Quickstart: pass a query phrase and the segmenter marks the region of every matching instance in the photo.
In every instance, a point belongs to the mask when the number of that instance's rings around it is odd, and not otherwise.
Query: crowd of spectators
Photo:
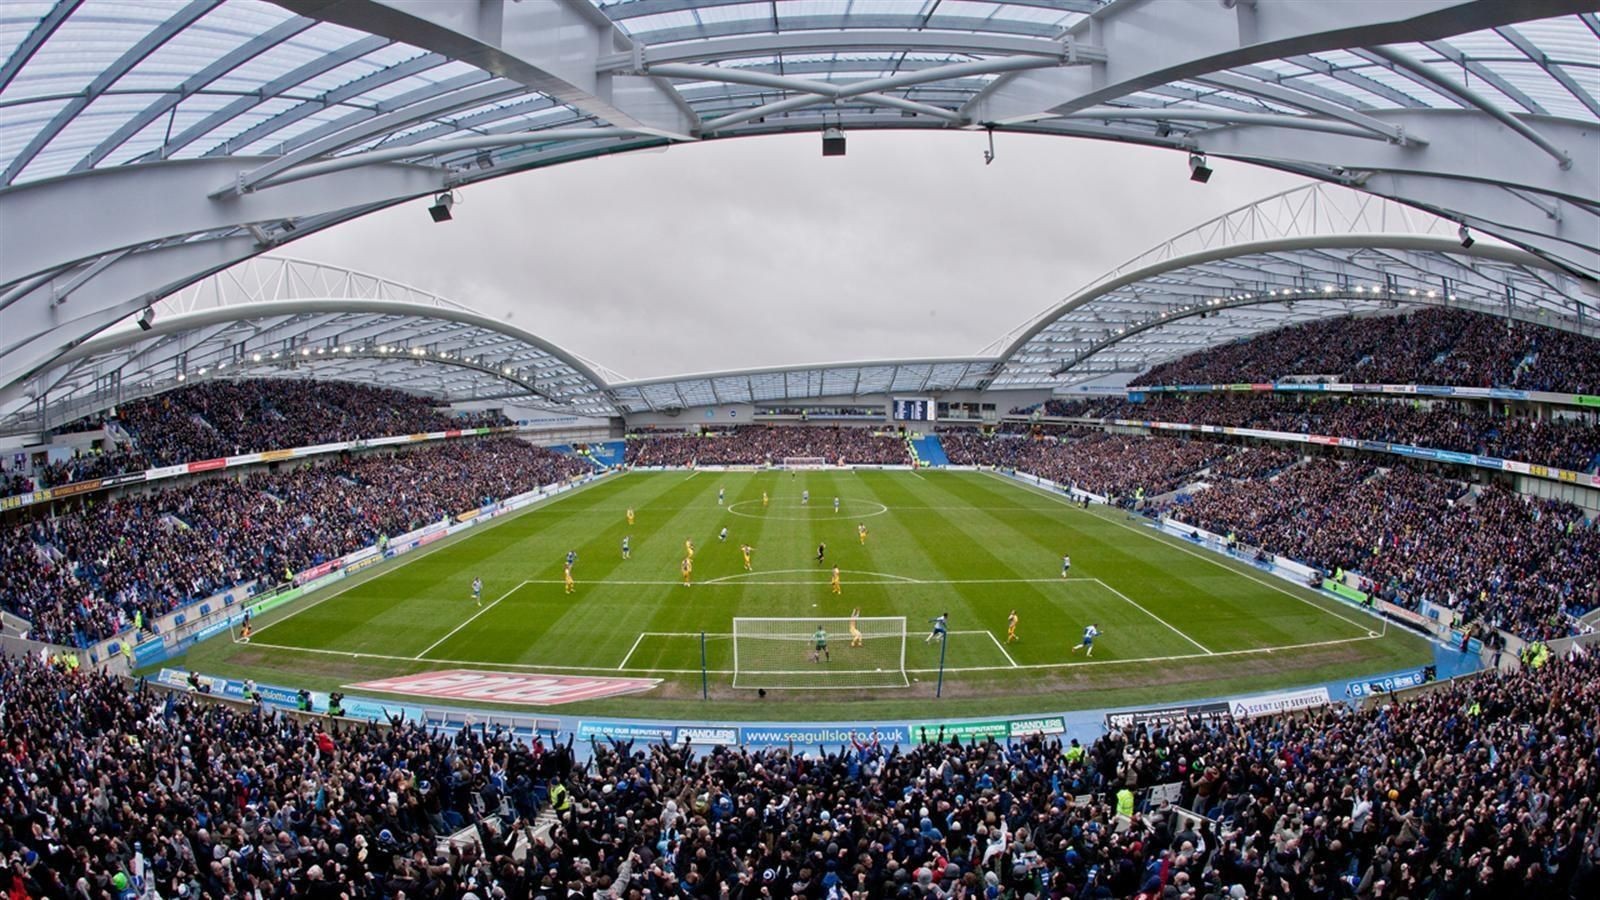
[[[1225,478],[1237,480],[1248,480],[1266,478],[1299,462],[1300,455],[1297,451],[1269,446],[1256,446],[1241,449],[1232,455],[1210,466],[1209,473],[1214,478]]]
[[[0,527],[0,596],[8,609],[31,621],[36,639],[81,646],[120,632],[140,613],[147,623],[160,614],[224,590],[262,580],[273,584],[288,574],[369,545],[381,535],[396,535],[486,503],[591,471],[587,464],[509,437],[452,440],[412,450],[336,457],[276,472],[259,471],[242,478],[224,475],[102,502],[89,499],[55,517],[30,517]]]
[[[1399,465],[1381,470],[1367,464],[1321,459],[1292,467],[1271,478],[1215,482],[1164,509],[1176,519],[1330,572],[1342,569],[1364,575],[1377,596],[1414,610],[1425,600],[1533,640],[1568,636],[1573,617],[1600,607],[1600,580],[1594,577],[1594,562],[1600,559],[1600,533],[1573,504],[1531,498],[1492,486],[1470,494],[1466,484]]]
[[[628,437],[624,459],[629,466],[747,465],[777,464],[788,458],[818,458],[829,464],[874,465],[908,465],[912,462],[905,439],[892,435],[878,434],[867,428],[748,425],[712,434],[679,433],[672,435],[658,434]]]
[[[138,448],[156,466],[282,448],[451,429],[505,425],[510,422],[498,414],[455,415],[420,396],[386,388],[345,382],[277,379],[207,381],[127,403],[118,408],[118,418],[134,437]]]
[[[276,897],[501,900],[680,897],[698,900],[999,900],[1003,898],[1140,898],[1146,900],[1543,897],[1574,900],[1600,892],[1600,833],[1597,829],[1600,669],[1592,656],[1572,656],[1512,674],[1489,674],[1362,710],[1342,706],[1252,719],[1127,726],[1086,745],[1041,736],[964,742],[929,733],[913,746],[888,746],[865,734],[823,754],[610,741],[580,762],[571,742],[527,745],[481,725],[450,735],[409,725],[325,724],[134,689],[106,676],[50,669],[36,658],[0,660],[6,701],[0,715],[0,884],[13,896],[143,900]],[[1178,805],[1205,817],[1179,817],[1168,800],[1140,801],[1154,785],[1176,786]],[[546,834],[529,823],[547,797],[557,820]],[[466,825],[478,840],[440,842]]]
[[[52,487],[129,472],[143,471],[154,466],[144,454],[130,447],[119,447],[108,452],[76,453],[73,457],[49,463],[34,470],[35,489]]]
[[[1186,484],[1194,473],[1237,452],[1237,448],[1211,441],[1194,441],[1115,434],[1080,427],[1065,437],[965,432],[941,433],[940,440],[952,464],[989,466],[1014,469],[1098,495],[1130,502],[1139,497],[1163,494]]]
[[[1153,368],[1133,381],[1133,385],[1212,384],[1271,381],[1289,376],[1324,377],[1347,382],[1423,384],[1514,388],[1572,393],[1600,393],[1600,340],[1559,330],[1464,310],[1428,309],[1403,315],[1332,319],[1292,326],[1227,345],[1211,348]]]
[[[1251,428],[1337,436],[1477,454],[1580,471],[1592,471],[1600,454],[1600,428],[1589,418],[1574,417],[1546,419],[1481,412],[1445,401],[1431,402],[1295,394],[1218,392],[1151,397],[1139,403],[1116,397],[1067,401],[1051,400],[1054,415],[1100,419],[1129,419]]]
[[[34,466],[0,468],[0,497],[168,465],[260,451],[425,432],[510,425],[510,421],[497,412],[455,414],[422,397],[391,389],[343,382],[256,379],[208,381],[123,404],[114,416],[97,416],[65,425],[58,433],[70,434],[107,429],[104,449],[78,450],[69,458]]]

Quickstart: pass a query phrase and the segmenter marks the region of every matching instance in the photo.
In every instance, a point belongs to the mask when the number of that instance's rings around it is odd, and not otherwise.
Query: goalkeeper
[[[817,662],[823,659],[831,660],[827,644],[828,638],[826,630],[819,624],[812,637],[813,645],[813,651],[810,661]]]

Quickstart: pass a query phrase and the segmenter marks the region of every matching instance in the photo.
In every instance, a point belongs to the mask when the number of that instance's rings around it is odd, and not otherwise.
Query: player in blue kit
[[[1086,650],[1086,656],[1092,656],[1093,645],[1095,638],[1101,633],[1095,624],[1091,624],[1085,628],[1081,643],[1072,648],[1073,653],[1079,650]]]

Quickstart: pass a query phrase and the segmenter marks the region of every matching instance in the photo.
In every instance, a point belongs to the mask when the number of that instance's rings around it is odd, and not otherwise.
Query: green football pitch
[[[186,665],[203,672],[322,689],[404,674],[450,669],[646,677],[662,681],[649,692],[563,708],[590,714],[717,718],[809,719],[1016,713],[1195,699],[1366,675],[1432,661],[1427,642],[1325,597],[1135,523],[1119,510],[1075,508],[1058,497],[985,472],[820,471],[640,472],[614,476],[387,562],[261,617],[248,645],[221,637],[192,648]],[[864,618],[905,617],[904,675],[854,663],[843,621],[855,608]],[[736,681],[734,617],[795,619],[791,630],[806,635],[824,618],[832,635],[830,659],[813,662],[803,637],[776,651],[770,642],[744,642]],[[777,684],[747,676],[760,667],[788,673],[764,698],[747,688]],[[949,642],[924,641],[932,617],[949,613]],[[1071,650],[1091,622],[1101,631],[1092,656]],[[693,586],[685,589],[679,572],[687,540],[694,542]],[[562,565],[568,550],[576,551],[575,590],[566,593]],[[842,572],[841,594],[831,593],[828,574],[835,564]],[[1007,615],[1016,610],[1018,639],[1007,642]],[[754,546],[751,571],[743,569],[741,544]],[[483,579],[481,606],[470,595],[474,577]],[[815,562],[818,543],[827,543],[827,564]],[[944,650],[942,697],[933,703]],[[1061,576],[1062,554],[1071,554],[1071,572]],[[631,538],[631,560],[620,554],[624,536]],[[709,697],[702,700],[702,653]]]

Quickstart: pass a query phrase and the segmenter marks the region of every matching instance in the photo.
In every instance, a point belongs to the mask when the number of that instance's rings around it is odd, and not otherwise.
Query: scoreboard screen
[[[928,398],[893,398],[893,419],[899,421],[933,421],[936,417],[936,406],[934,401]]]

